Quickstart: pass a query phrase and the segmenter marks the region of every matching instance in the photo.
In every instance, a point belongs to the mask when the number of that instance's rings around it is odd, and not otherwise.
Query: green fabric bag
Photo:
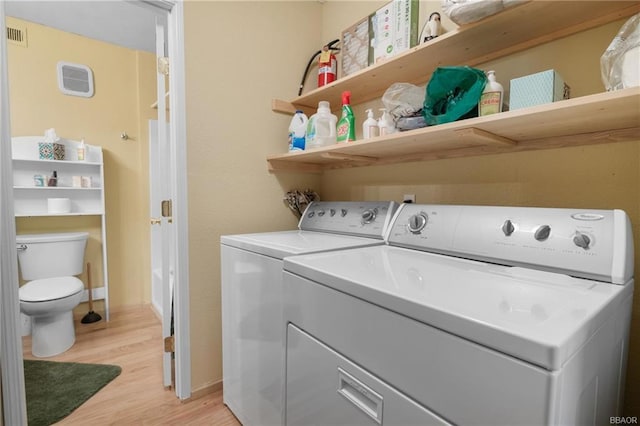
[[[428,84],[427,83],[423,112],[425,120],[428,125],[435,125],[478,116],[478,104],[487,80],[485,73],[481,70],[465,66],[457,66],[455,67],[439,67],[434,71]]]

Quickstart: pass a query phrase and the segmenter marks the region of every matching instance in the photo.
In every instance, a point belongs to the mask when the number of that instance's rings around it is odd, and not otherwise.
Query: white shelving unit
[[[93,300],[104,300],[106,320],[109,319],[107,249],[104,185],[104,169],[102,148],[98,146],[85,145],[85,160],[79,161],[76,153],[81,141],[62,139],[58,142],[65,146],[65,160],[47,160],[39,158],[39,143],[44,141],[42,136],[12,137],[14,210],[16,217],[93,216],[100,216],[101,226],[103,280],[104,288],[93,288]],[[71,205],[71,211],[67,213],[49,213],[48,208],[48,198],[69,198]],[[90,186],[86,187],[73,186],[74,176],[90,178]],[[47,186],[47,180],[52,174],[57,171],[57,186]],[[35,175],[43,176],[45,186],[36,186]],[[83,300],[88,300],[88,293],[86,289]]]

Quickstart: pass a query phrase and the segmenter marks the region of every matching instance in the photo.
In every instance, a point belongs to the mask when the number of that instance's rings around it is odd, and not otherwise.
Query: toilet
[[[85,251],[88,233],[84,232],[72,233],[26,234],[16,236],[19,264],[22,277],[27,283],[19,288],[20,311],[31,318],[32,354],[36,357],[49,357],[63,353],[75,343],[75,334],[72,310],[80,303],[84,288],[83,282],[75,276],[83,272]]]

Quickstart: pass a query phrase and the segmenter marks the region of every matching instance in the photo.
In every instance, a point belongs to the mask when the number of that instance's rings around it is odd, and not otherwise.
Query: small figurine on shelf
[[[441,16],[439,12],[433,12],[429,17],[428,21],[425,24],[421,33],[420,38],[421,43],[431,40],[442,34],[441,20]]]

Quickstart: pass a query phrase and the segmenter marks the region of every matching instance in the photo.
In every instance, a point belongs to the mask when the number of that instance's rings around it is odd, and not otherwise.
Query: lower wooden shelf
[[[268,156],[267,160],[270,172],[289,171],[320,173],[329,169],[378,165],[523,151],[640,140],[640,87],[591,95],[488,116],[469,119],[375,138],[302,151]]]

